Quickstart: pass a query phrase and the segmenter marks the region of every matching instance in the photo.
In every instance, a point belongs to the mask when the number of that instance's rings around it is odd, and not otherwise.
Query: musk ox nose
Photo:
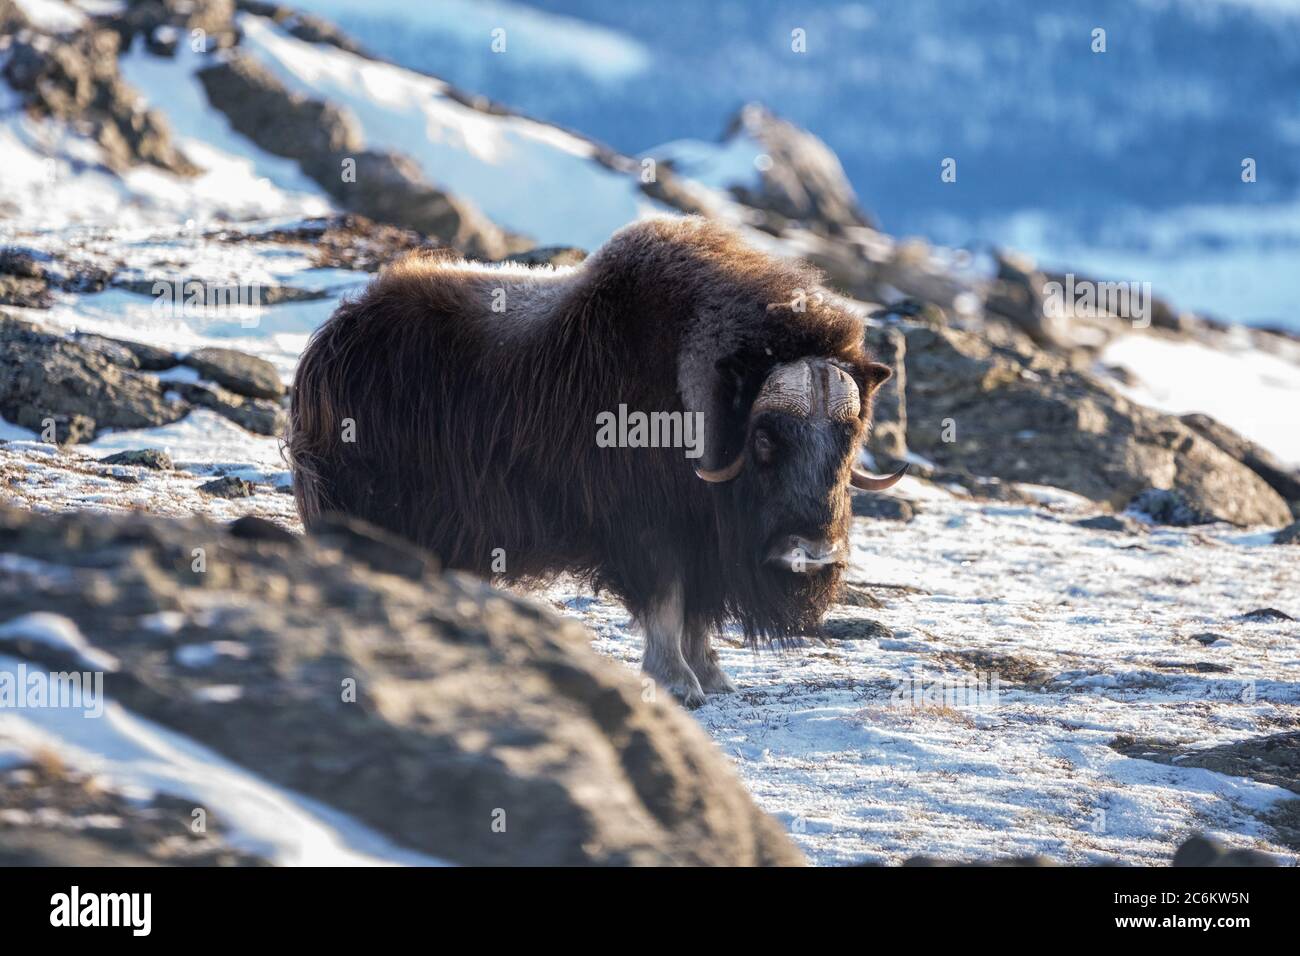
[[[777,540],[770,549],[765,560],[769,566],[779,567],[795,573],[808,573],[833,565],[846,563],[847,559],[844,548],[840,543],[821,538],[809,538],[799,535],[787,535]]]

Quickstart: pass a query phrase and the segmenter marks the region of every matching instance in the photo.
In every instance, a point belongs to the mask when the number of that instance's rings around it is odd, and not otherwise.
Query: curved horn
[[[899,481],[908,471],[909,465],[905,465],[892,475],[881,477],[873,476],[854,466],[851,472],[850,481],[853,487],[864,490],[873,491],[882,491],[891,487]]]
[[[711,470],[700,468],[695,469],[697,476],[708,483],[722,483],[727,482],[735,478],[743,468],[744,460],[744,450],[742,450],[731,463],[721,469]]]

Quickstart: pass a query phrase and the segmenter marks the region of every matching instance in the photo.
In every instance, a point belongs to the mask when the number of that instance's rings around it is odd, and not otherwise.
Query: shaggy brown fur
[[[832,598],[840,573],[774,578],[761,569],[757,553],[773,527],[757,528],[754,516],[764,502],[785,494],[801,520],[845,536],[848,522],[847,475],[869,417],[870,394],[889,371],[869,361],[860,319],[820,299],[818,273],[756,251],[730,231],[698,218],[648,220],[625,228],[580,266],[567,270],[498,268],[412,255],[387,269],[354,301],[345,302],[313,338],[303,355],[294,383],[290,444],[298,509],[309,530],[327,511],[345,512],[407,537],[435,552],[446,566],[492,575],[494,556],[504,555],[506,579],[531,581],[570,571],[616,593],[648,628],[679,604],[687,656],[707,671],[712,655],[706,634],[729,619],[738,620],[750,638],[783,638],[815,624]],[[822,434],[823,450],[804,464],[806,490],[773,488],[772,478],[746,472],[732,483],[709,485],[695,476],[693,465],[717,468],[746,447],[750,406],[773,365],[803,357],[831,360],[852,374],[863,396],[861,420]],[[602,448],[595,443],[597,416],[624,404],[630,409],[704,413],[704,460],[689,460],[680,448]],[[356,441],[343,440],[350,419]]]

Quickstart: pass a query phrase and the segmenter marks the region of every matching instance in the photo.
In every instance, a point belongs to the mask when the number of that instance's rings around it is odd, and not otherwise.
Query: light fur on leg
[[[705,693],[734,693],[736,688],[719,664],[717,651],[711,646],[711,630],[706,626],[696,622],[688,622],[684,631],[684,653],[687,663],[698,679]]]
[[[682,644],[685,621],[681,581],[674,581],[639,620],[645,637],[642,671],[656,681],[658,686],[671,692],[688,709],[697,708],[705,702],[705,694],[700,682],[683,656]]]

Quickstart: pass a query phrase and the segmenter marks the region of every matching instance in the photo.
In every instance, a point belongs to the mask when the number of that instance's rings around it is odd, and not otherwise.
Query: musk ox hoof
[[[706,694],[731,694],[737,691],[735,684],[719,670],[715,675],[710,676],[707,680],[702,678],[701,685]]]
[[[694,710],[702,706],[707,702],[707,698],[702,689],[697,686],[693,688],[684,686],[682,687],[669,687],[672,694],[685,709]]]
[[[692,665],[693,670],[699,681],[701,687],[706,694],[726,694],[735,693],[737,688],[720,667],[714,662],[710,661],[698,666]]]
[[[680,670],[670,675],[661,675],[643,667],[643,672],[654,680],[657,686],[668,691],[685,709],[694,710],[706,703],[706,695],[694,673],[683,664]]]

